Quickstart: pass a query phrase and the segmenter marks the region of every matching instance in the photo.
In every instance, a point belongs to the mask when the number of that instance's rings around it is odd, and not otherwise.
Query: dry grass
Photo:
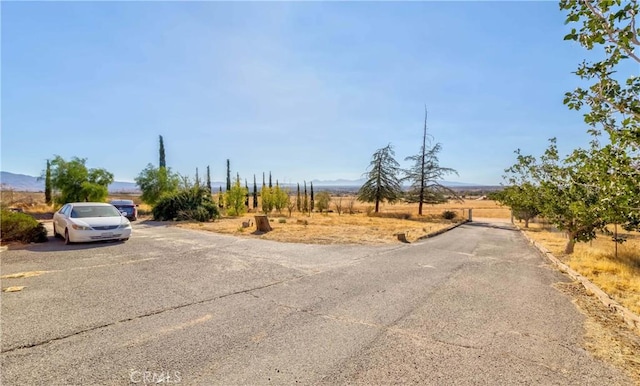
[[[414,241],[421,237],[451,225],[451,221],[430,221],[408,220],[380,217],[369,217],[364,214],[340,215],[334,213],[322,214],[314,213],[310,216],[302,215],[287,217],[270,216],[270,223],[273,230],[266,233],[255,233],[255,226],[248,228],[242,228],[242,222],[253,221],[253,214],[249,214],[242,217],[230,218],[225,218],[208,223],[182,223],[178,226],[238,236],[246,236],[275,241],[317,244],[374,244],[399,243],[395,233],[406,233],[408,241]]]
[[[242,223],[252,220],[254,214],[250,213],[240,217],[231,218],[227,217],[208,223],[183,223],[178,226],[238,236],[251,237],[275,241],[317,244],[375,244],[398,243],[396,233],[405,233],[408,241],[412,242],[426,235],[450,226],[454,222],[441,219],[442,211],[449,210],[457,213],[456,221],[467,218],[469,208],[473,209],[473,217],[510,218],[510,211],[493,201],[487,200],[468,200],[461,202],[452,202],[436,205],[424,205],[422,217],[418,215],[418,205],[405,203],[381,204],[379,213],[372,213],[373,205],[356,201],[353,196],[342,196],[342,207],[346,212],[340,215],[335,212],[335,196],[330,206],[331,213],[313,213],[309,216],[295,212],[290,219],[286,214],[271,214],[270,218],[273,231],[262,234],[255,233],[255,226],[248,228],[242,228]],[[352,203],[353,214],[346,213],[350,203]]]
[[[539,242],[576,271],[587,278],[620,303],[635,313],[640,315],[640,233],[634,232],[626,232],[629,241],[618,245],[618,256],[615,258],[615,244],[608,235],[600,235],[590,243],[577,243],[573,255],[566,255],[562,252],[567,241],[563,233],[544,230],[537,224],[533,224],[531,230],[526,230],[528,235],[533,239]]]

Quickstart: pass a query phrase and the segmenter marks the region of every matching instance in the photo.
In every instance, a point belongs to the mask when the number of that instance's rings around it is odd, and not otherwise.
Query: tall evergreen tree
[[[207,188],[210,195],[212,192],[212,188],[210,174],[210,168],[208,164],[207,167],[207,173],[206,180]]]
[[[301,212],[302,208],[301,195],[300,186],[298,182],[297,184],[297,189],[296,204],[296,208],[298,212]]]
[[[365,202],[375,202],[375,212],[379,213],[379,203],[385,200],[390,203],[398,201],[402,195],[402,190],[400,181],[398,177],[400,170],[399,163],[394,159],[395,153],[391,145],[390,143],[385,147],[377,150],[373,155],[369,172],[365,173],[367,180],[360,189],[358,193],[358,200]]]
[[[162,168],[166,168],[165,148],[162,135],[160,135],[159,138],[159,167]]]
[[[52,198],[51,167],[50,162],[47,158],[46,164],[45,179],[45,201],[48,205],[52,203]]]
[[[314,203],[314,193],[313,184],[311,180],[310,185],[310,211],[313,211],[314,209],[315,204]]]
[[[456,192],[440,183],[444,176],[448,174],[457,174],[456,170],[450,168],[440,167],[437,155],[441,149],[441,144],[439,143],[430,148],[430,139],[427,133],[427,110],[425,105],[425,113],[422,143],[420,151],[417,155],[410,156],[405,158],[406,161],[413,161],[414,165],[411,168],[404,171],[405,176],[403,180],[409,180],[411,183],[411,188],[407,196],[409,201],[419,203],[418,214],[423,215],[423,203],[437,203],[445,200],[445,193],[454,197],[458,196]]]
[[[228,192],[231,188],[231,184],[230,169],[230,161],[228,158],[226,162],[227,168],[227,176],[226,185],[226,189]]]
[[[307,192],[306,179],[304,182],[304,198],[302,206],[303,212],[307,212],[309,211],[308,196]]]
[[[219,186],[218,203],[218,205],[220,209],[224,208],[224,202],[222,188],[223,187]]]
[[[272,179],[271,170],[269,173],[269,188],[272,188],[273,187],[272,183]]]
[[[246,178],[245,179],[245,189],[246,193],[245,196],[245,205],[248,209],[249,205],[249,191],[248,184]]]
[[[196,166],[195,181],[195,186],[196,188],[200,188],[200,184],[199,173],[198,169]]]
[[[258,197],[257,188],[256,177],[254,173],[253,191],[253,205],[252,205],[254,209],[258,207]]]

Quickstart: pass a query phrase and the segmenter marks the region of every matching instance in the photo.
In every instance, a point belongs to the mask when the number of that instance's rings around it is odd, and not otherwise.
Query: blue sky
[[[442,146],[441,165],[459,170],[447,180],[499,185],[504,169],[516,161],[513,152],[517,147],[530,154],[541,154],[549,137],[558,137],[559,149],[566,152],[590,141],[580,112],[570,111],[561,103],[565,93],[580,84],[573,72],[588,53],[576,44],[562,40],[569,28],[556,2],[312,2],[239,3],[197,2],[74,2],[34,3],[2,2],[2,96],[1,169],[36,176],[53,155],[86,157],[88,166],[107,168],[119,181],[131,181],[149,163],[158,164],[158,134],[164,137],[168,165],[182,174],[192,175],[210,165],[213,180],[224,180],[226,158],[231,160],[232,172],[250,180],[269,170],[281,183],[317,179],[357,179],[365,172],[374,151],[391,143],[402,166],[405,157],[419,152],[425,103],[429,111],[428,130]]]

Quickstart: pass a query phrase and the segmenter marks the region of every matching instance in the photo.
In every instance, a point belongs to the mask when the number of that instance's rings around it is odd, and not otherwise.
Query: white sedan
[[[89,202],[83,202],[81,203],[70,203],[66,204],[58,211],[54,214],[53,221],[53,231],[55,237],[63,236],[66,244],[77,242],[87,242],[103,240],[128,240],[132,230],[130,221],[116,208],[112,204]]]

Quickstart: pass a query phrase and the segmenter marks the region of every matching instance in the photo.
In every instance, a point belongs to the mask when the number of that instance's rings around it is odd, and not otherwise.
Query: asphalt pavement
[[[25,286],[22,291],[1,293],[1,385],[132,384],[238,385],[253,384],[390,384],[455,385],[498,384],[617,385],[634,384],[622,372],[592,357],[582,346],[584,318],[568,298],[552,286],[569,279],[553,269],[509,224],[476,221],[418,243],[378,246],[285,244],[169,227],[157,222],[134,223],[133,237],[127,242],[106,242],[65,246],[60,239],[0,253],[1,275],[29,272],[36,276],[2,279],[2,287]]]

